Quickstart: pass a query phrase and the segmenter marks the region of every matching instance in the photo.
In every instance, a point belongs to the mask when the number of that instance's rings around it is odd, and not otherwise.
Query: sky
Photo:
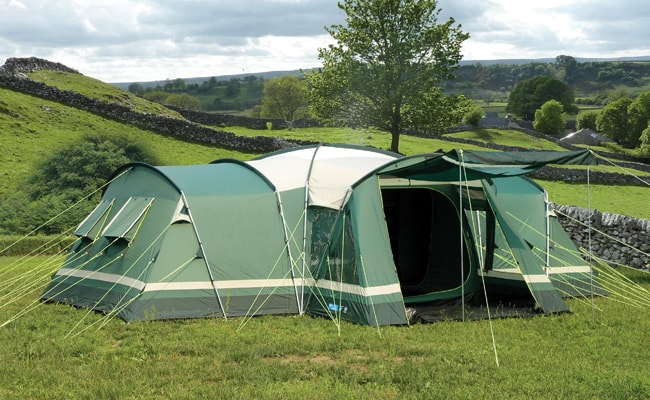
[[[306,69],[321,66],[317,50],[334,43],[324,27],[345,23],[345,15],[337,6],[337,0],[4,0],[0,0],[0,63],[11,57],[37,57],[61,63],[85,75],[107,82],[144,82],[171,79]],[[463,60],[535,59],[569,55],[574,57],[598,58],[650,56],[650,8],[644,0],[438,0],[438,22],[443,23],[452,17],[470,37],[463,45]]]

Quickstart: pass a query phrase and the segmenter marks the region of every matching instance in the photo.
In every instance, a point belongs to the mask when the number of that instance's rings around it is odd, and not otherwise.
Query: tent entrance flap
[[[462,245],[464,259],[463,266],[464,270],[461,275],[460,245],[460,224],[457,209],[450,199],[440,192],[426,188],[382,188],[385,217],[395,264],[404,297],[417,296],[453,289],[461,286],[462,277],[468,277],[470,264],[466,246]]]

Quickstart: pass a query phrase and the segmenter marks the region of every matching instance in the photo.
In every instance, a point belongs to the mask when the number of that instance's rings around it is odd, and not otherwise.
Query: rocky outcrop
[[[26,78],[26,73],[33,72],[37,70],[48,70],[79,74],[79,72],[60,63],[50,61],[34,57],[28,58],[11,58],[7,59],[4,65],[0,66],[0,76],[10,76]]]

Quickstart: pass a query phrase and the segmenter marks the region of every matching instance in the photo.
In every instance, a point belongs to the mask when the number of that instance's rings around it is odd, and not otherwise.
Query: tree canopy
[[[566,125],[566,121],[563,112],[563,107],[561,103],[556,100],[549,100],[542,105],[541,108],[535,111],[535,118],[533,124],[534,129],[539,132],[546,134],[553,135],[561,133]]]
[[[565,112],[570,113],[577,112],[577,107],[574,105],[575,97],[573,90],[570,85],[550,75],[540,75],[522,81],[518,83],[510,94],[507,105],[506,111],[520,117],[525,120],[533,120],[536,110],[540,108],[544,103],[550,100],[556,100],[562,105]]]
[[[630,98],[625,97],[614,101],[605,106],[599,114],[597,118],[597,130],[608,137],[621,144],[626,143],[626,137],[629,132],[628,108],[632,101]]]
[[[318,50],[324,66],[307,74],[307,80],[311,87],[310,98],[310,109],[313,115],[326,122],[354,126],[372,126],[392,132],[391,151],[398,151],[400,134],[406,129],[423,130],[438,132],[447,127],[456,124],[465,112],[468,102],[461,96],[457,97],[445,96],[440,85],[441,80],[453,78],[453,73],[462,57],[460,50],[463,42],[469,37],[452,18],[440,24],[437,19],[440,11],[435,0],[345,0],[337,5],[347,14],[346,25],[334,25],[325,29],[337,43]]]
[[[307,116],[308,95],[308,91],[305,81],[296,76],[292,75],[286,75],[281,77],[270,79],[264,83],[264,88],[260,116],[264,118],[275,118],[282,119],[286,121],[290,121]]]

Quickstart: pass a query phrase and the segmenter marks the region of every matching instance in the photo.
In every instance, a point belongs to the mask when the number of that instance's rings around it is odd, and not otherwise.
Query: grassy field
[[[3,366],[0,376],[0,398],[23,399],[193,399],[198,398],[249,399],[372,399],[506,399],[642,399],[650,397],[650,348],[647,334],[650,330],[650,307],[637,308],[608,298],[596,298],[593,303],[581,300],[568,300],[574,314],[466,322],[452,321],[380,329],[343,323],[339,335],[336,325],[328,319],[305,316],[265,316],[244,321],[240,318],[126,323],[67,306],[40,303],[36,300],[42,286],[19,291],[19,283],[47,276],[57,267],[56,260],[39,258],[23,261],[8,257],[0,258],[1,283],[0,324],[31,306],[33,310],[0,328],[0,362]],[[650,289],[650,276],[637,274],[635,278],[646,289]]]

